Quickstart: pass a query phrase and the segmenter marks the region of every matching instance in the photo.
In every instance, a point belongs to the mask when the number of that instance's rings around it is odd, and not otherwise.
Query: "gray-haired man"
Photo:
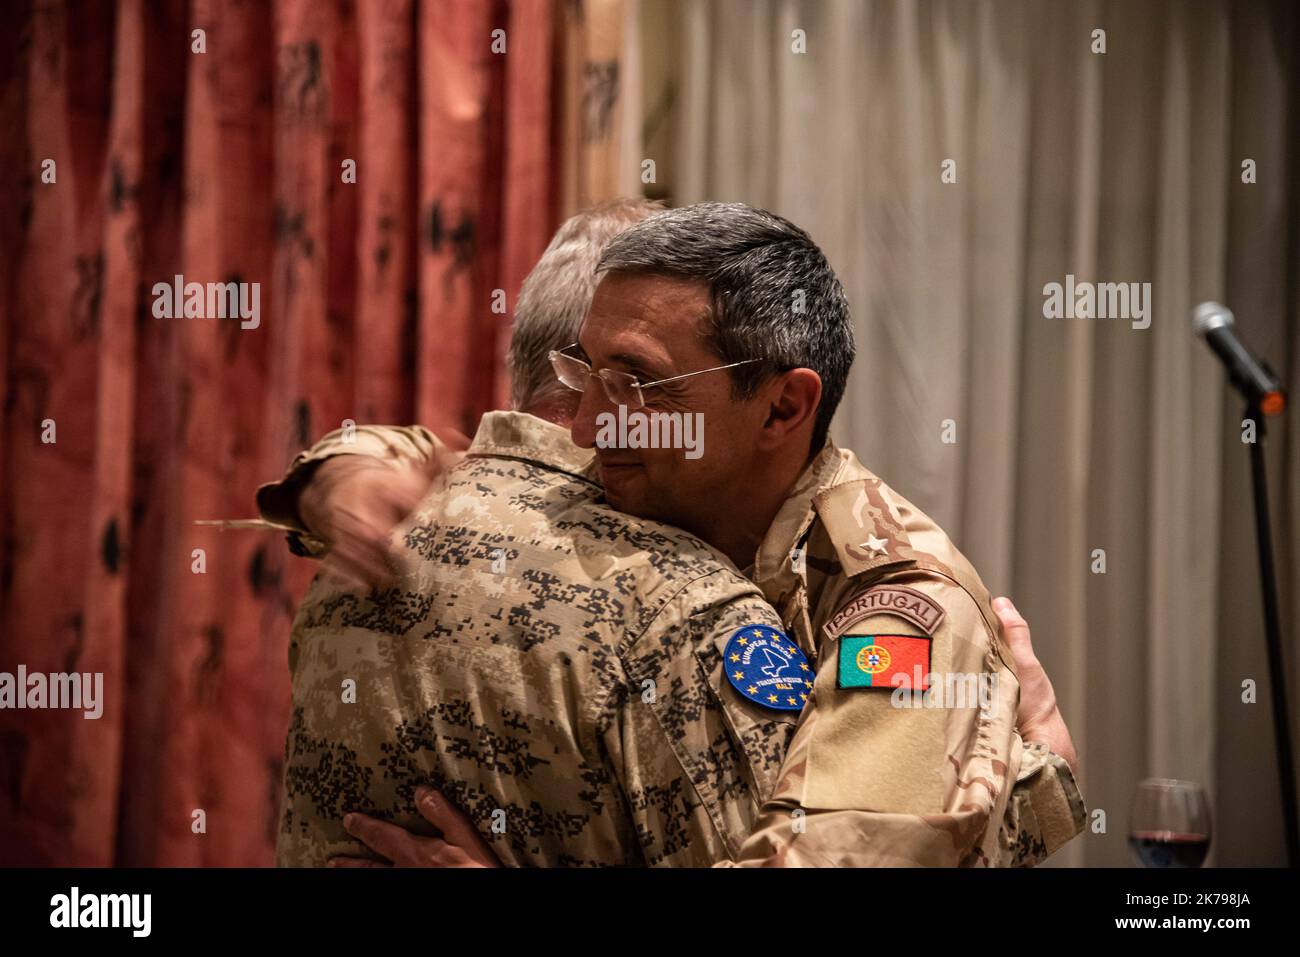
[[[822,396],[842,389],[853,346],[836,304],[838,285],[808,237],[778,218],[744,207],[707,207],[664,213],[631,231],[610,250],[614,273],[605,277],[580,340],[585,355],[596,358],[601,387],[588,389],[580,355],[564,351],[555,361],[570,388],[585,388],[574,431],[580,442],[608,399],[638,395],[654,412],[702,411],[711,422],[710,454],[686,470],[661,450],[601,449],[597,455],[610,503],[639,514],[671,518],[700,532],[752,572],[783,615],[731,630],[735,618],[699,641],[679,621],[657,642],[610,640],[602,644],[618,660],[618,681],[627,709],[618,719],[628,729],[657,725],[681,772],[667,786],[690,782],[683,807],[703,808],[721,839],[703,856],[711,861],[741,859],[746,863],[863,863],[984,864],[1037,859],[1077,831],[1083,808],[1063,763],[1044,748],[1024,751],[1014,731],[1016,681],[997,641],[997,628],[977,578],[923,518],[909,527],[928,550],[921,552],[894,519],[903,502],[829,446],[811,465],[814,432],[823,438],[834,404]],[[832,647],[815,637],[809,614],[829,625],[865,600],[876,614],[850,617],[842,623],[850,632],[887,623],[892,633],[870,647],[892,647],[896,654],[935,643],[934,666],[950,671],[963,641],[977,650],[968,663],[975,674],[993,676],[1001,690],[995,706],[979,711],[949,709],[945,718],[881,710],[881,697],[853,699],[823,681]],[[403,541],[442,574],[452,547],[470,578],[457,586],[468,588],[492,553],[446,540],[430,530],[454,527],[462,538],[497,541],[499,553],[542,536],[537,523],[493,514],[490,501],[472,523],[452,521],[442,504],[422,515]],[[498,834],[490,813],[501,810],[474,765],[448,769],[446,756],[466,739],[430,717],[419,750],[424,767],[412,767],[409,753],[395,795],[422,775],[467,808],[483,836]],[[796,330],[787,344],[769,336],[767,356],[728,355],[744,339],[710,327],[730,309],[752,322],[788,291],[781,272],[798,281],[800,266],[808,266],[815,325]],[[813,497],[852,483],[872,505],[872,537],[892,560],[845,571],[844,554],[832,541],[843,531],[866,533],[858,509],[853,530],[814,514]],[[395,596],[378,596],[379,603],[414,606],[405,617],[354,602],[353,622],[407,623],[407,631],[432,617],[438,621],[424,645],[455,644],[453,630],[435,614],[412,612],[423,604]],[[367,468],[327,462],[314,485],[303,501],[307,525],[329,531],[331,514],[345,513],[343,487],[323,480],[331,470]],[[478,611],[493,624],[480,628],[477,614],[465,619],[473,642],[496,645],[502,633],[524,636],[546,629],[530,617],[514,621],[480,601]],[[929,615],[930,632],[915,635],[876,599],[882,587],[918,596]],[[734,667],[750,641],[764,640],[769,669],[792,669],[785,681],[757,692],[747,665]],[[553,577],[552,559],[536,554],[501,583],[496,605],[513,600],[510,589],[529,594],[529,583]],[[399,460],[426,458],[432,447],[418,429],[372,433]],[[739,852],[734,833],[716,829],[720,816],[741,824],[754,821],[754,801],[771,798],[774,780],[779,800],[766,806],[761,831]],[[547,434],[516,426],[509,443],[492,442],[488,459],[512,444],[518,455],[533,447],[560,453]],[[575,393],[543,393],[552,421],[572,415]],[[717,492],[743,485],[745,500],[734,503],[730,521],[718,521]],[[511,836],[508,812],[502,836],[491,838],[503,858],[519,860],[518,833]],[[652,829],[660,842],[681,825],[660,808]],[[751,766],[737,778],[729,778],[727,750],[743,754]],[[570,580],[543,595],[582,594],[589,586]],[[337,601],[329,615],[306,618],[329,630],[340,624]],[[701,863],[699,856],[662,853],[651,862]],[[780,542],[783,553],[768,555],[752,546],[765,537]],[[719,368],[747,362],[759,368],[747,379]],[[666,256],[668,243],[697,248],[694,258]],[[767,481],[733,480],[756,467],[761,456]],[[437,575],[426,586],[403,594],[439,598]],[[318,768],[324,758],[318,746],[307,750],[304,762]],[[298,464],[318,460],[336,450],[326,443]],[[569,337],[563,323],[554,323],[552,347]],[[322,673],[327,686],[340,677],[333,659]],[[356,808],[375,806],[372,793],[355,793]],[[516,336],[527,332],[527,312],[521,299]],[[441,701],[443,688],[422,688],[425,701]],[[650,399],[638,384],[667,381]],[[567,838],[567,847],[587,846],[579,830]],[[640,686],[652,694],[640,704],[628,692]],[[662,793],[662,782],[648,789],[628,779],[633,791]],[[706,726],[716,712],[722,734],[711,736]],[[784,755],[797,716],[796,750]],[[351,719],[335,706],[332,728]],[[579,521],[565,527],[580,538],[588,529]],[[772,746],[785,761],[777,781]],[[738,599],[748,613],[759,614],[748,595]],[[535,862],[564,862],[552,849]],[[478,698],[495,693],[481,680],[475,689]],[[652,754],[644,735],[632,751]],[[590,459],[564,459],[572,471]],[[518,511],[525,496],[505,496]],[[825,640],[860,637],[842,630]],[[815,788],[808,787],[808,768],[816,768]],[[815,751],[817,729],[830,729]],[[794,361],[775,355],[784,344]],[[474,482],[492,495],[480,472]],[[682,743],[696,734],[704,747]],[[314,778],[303,791],[321,791]],[[462,668],[482,659],[457,659]],[[701,227],[725,234],[710,238]],[[382,682],[384,668],[370,677]],[[565,554],[551,557],[563,567]]]

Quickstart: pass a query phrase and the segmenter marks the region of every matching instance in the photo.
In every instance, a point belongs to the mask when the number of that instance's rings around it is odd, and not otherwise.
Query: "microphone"
[[[1195,332],[1203,338],[1225,367],[1233,386],[1253,405],[1266,415],[1279,415],[1285,407],[1285,395],[1278,380],[1266,364],[1256,359],[1239,340],[1234,330],[1235,320],[1231,310],[1217,302],[1205,301],[1196,306],[1193,311],[1193,324]]]

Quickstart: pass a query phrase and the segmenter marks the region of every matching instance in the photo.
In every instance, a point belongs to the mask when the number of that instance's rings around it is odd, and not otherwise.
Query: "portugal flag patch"
[[[903,635],[857,635],[845,634],[839,640],[838,688],[868,687],[905,688],[928,690],[930,665],[930,637]]]

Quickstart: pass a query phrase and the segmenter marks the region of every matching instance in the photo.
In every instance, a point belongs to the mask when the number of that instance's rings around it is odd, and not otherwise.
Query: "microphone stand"
[[[1266,643],[1272,695],[1273,722],[1286,838],[1288,867],[1295,868],[1300,864],[1300,831],[1297,824],[1297,800],[1282,652],[1276,578],[1271,539],[1263,445],[1265,418],[1255,398],[1247,404],[1245,416],[1256,424],[1256,441],[1249,443],[1257,540],[1262,583]]]

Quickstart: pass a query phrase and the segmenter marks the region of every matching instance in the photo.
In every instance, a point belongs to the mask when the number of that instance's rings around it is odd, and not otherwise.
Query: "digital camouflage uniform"
[[[406,568],[393,589],[365,594],[317,576],[295,619],[291,641],[292,715],[287,744],[277,861],[282,865],[323,865],[331,854],[367,854],[341,827],[344,812],[363,811],[422,833],[432,833],[412,804],[416,785],[430,783],[470,815],[506,865],[706,865],[735,856],[773,785],[798,717],[730,696],[722,675],[721,645],[744,625],[780,626],[758,589],[719,554],[684,532],[610,510],[589,473],[591,459],[571,445],[567,431],[521,413],[491,413],[484,418],[472,447],[404,526],[398,551]],[[355,703],[344,700],[348,681],[355,682]]]
[[[294,722],[289,741],[281,863],[319,863],[331,853],[357,853],[338,821],[346,810],[368,810],[420,831],[410,800],[415,784],[433,783],[470,814],[504,863],[918,865],[1021,865],[1037,863],[1083,829],[1085,808],[1067,764],[1040,744],[1022,743],[1014,728],[1019,688],[987,594],[974,571],[938,527],[844,452],[829,444],[805,472],[772,525],[748,574],[780,613],[779,620],[723,558],[683,533],[609,511],[600,504],[590,453],[572,446],[565,431],[528,415],[493,413],[486,418],[467,462],[452,472],[445,505],[421,512],[404,544],[431,570],[415,570],[402,592],[367,601],[317,581],[299,616],[294,635]],[[873,640],[926,648],[929,672],[982,678],[994,691],[990,707],[899,707],[890,687],[841,686],[839,645]],[[748,701],[722,674],[722,656],[736,630],[747,624],[776,624],[802,649],[815,668],[814,692],[801,713],[774,711]],[[421,428],[361,427],[347,444],[336,431],[296,459],[285,480],[258,492],[264,516],[301,531],[290,502],[315,463],[340,452],[376,456],[399,468],[441,454],[437,440]],[[375,704],[340,705],[339,686],[348,667],[384,691]],[[610,551],[610,536],[627,547],[626,591],[609,584],[610,561],[592,562],[585,550]],[[549,596],[581,597],[582,626],[550,615]],[[554,527],[556,501],[573,502],[584,517]],[[338,638],[346,633],[358,641],[343,665]],[[652,642],[622,630],[651,621]],[[676,605],[658,605],[650,595],[674,590]],[[490,573],[493,552],[507,559],[504,575]],[[423,639],[411,653],[392,634]],[[494,833],[492,812],[504,810],[504,833]],[[311,554],[321,550],[307,535],[295,535]],[[399,632],[387,607],[406,611]],[[406,667],[426,676],[396,683]],[[633,553],[658,546],[673,555]],[[458,600],[473,582],[473,601]]]

